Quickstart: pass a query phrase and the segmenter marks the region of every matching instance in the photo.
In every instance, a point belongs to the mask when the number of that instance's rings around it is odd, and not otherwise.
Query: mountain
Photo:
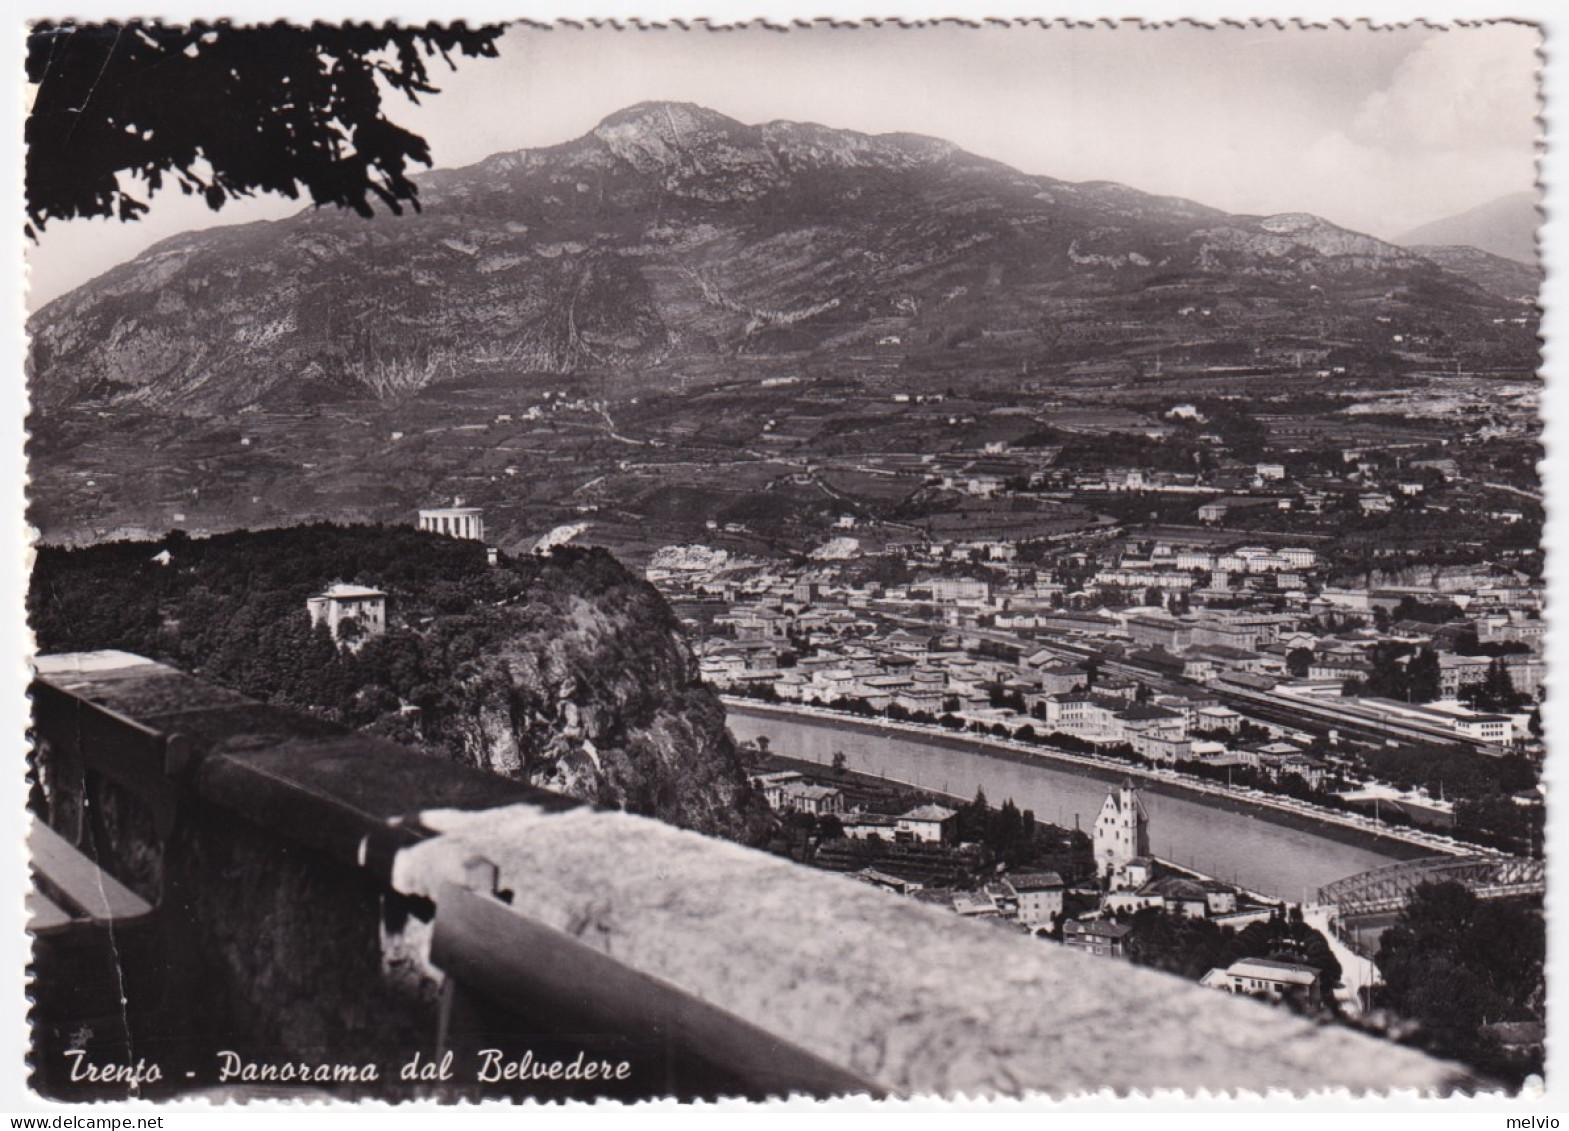
[[[1503,196],[1468,210],[1420,226],[1395,239],[1395,243],[1408,248],[1417,248],[1423,245],[1458,245],[1467,246],[1534,267],[1539,263],[1535,237],[1541,223],[1537,194],[1532,190]]]
[[[1461,276],[1499,297],[1529,302],[1535,302],[1543,280],[1542,270],[1537,266],[1490,253],[1468,245],[1431,245],[1417,244],[1410,249],[1438,264],[1451,273]]]
[[[396,400],[418,390],[480,378],[526,383],[546,375],[593,373],[658,388],[772,366],[860,373],[880,347],[907,374],[953,369],[959,346],[966,371],[1046,367],[1199,341],[1216,360],[1323,342],[1388,354],[1391,319],[1413,331],[1458,335],[1489,324],[1507,304],[1427,257],[1306,215],[1240,216],[1106,182],[1076,184],[1022,173],[926,136],[862,134],[792,121],[749,126],[695,105],[654,103],[616,112],[585,136],[550,148],[497,155],[470,167],[422,177],[423,212],[399,218],[307,211],[287,220],[192,232],[167,240],[40,310],[29,323],[34,404],[42,414],[63,406],[128,407],[225,417],[247,408]]]

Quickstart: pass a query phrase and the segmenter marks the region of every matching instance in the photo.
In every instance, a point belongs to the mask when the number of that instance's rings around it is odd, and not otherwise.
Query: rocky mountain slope
[[[1534,267],[1539,263],[1535,237],[1541,221],[1536,192],[1521,192],[1500,197],[1471,209],[1421,226],[1397,238],[1394,242],[1404,247],[1419,249],[1421,245],[1466,246]]]
[[[258,698],[305,709],[495,773],[718,835],[750,840],[766,816],[747,784],[718,699],[698,678],[696,663],[665,600],[603,552],[572,549],[489,567],[482,546],[404,529],[319,525],[192,539],[174,536],[160,544],[121,541],[79,550],[42,549],[32,579],[30,616],[42,652],[118,648],[158,658]],[[388,593],[389,631],[355,651],[339,648],[305,615],[305,598],[339,580],[375,585]]]
[[[1542,284],[1542,271],[1532,262],[1523,262],[1464,245],[1423,245],[1415,245],[1411,250],[1431,260],[1453,273],[1468,279],[1484,289],[1500,297],[1534,302]]]
[[[1246,218],[1108,183],[1075,184],[1021,173],[929,137],[871,136],[790,121],[748,126],[694,105],[646,103],[612,115],[584,137],[552,148],[497,155],[469,168],[431,173],[422,180],[423,213],[400,218],[305,212],[289,220],[194,232],[171,239],[45,307],[31,321],[34,401],[42,409],[90,401],[224,416],[252,405],[401,397],[413,390],[477,375],[619,373],[674,387],[686,371],[745,361],[843,359],[897,341],[903,365],[918,368],[960,342],[984,341],[1022,360],[1066,360],[1118,350],[1126,338],[1181,337],[1194,309],[1213,316],[1210,337],[1242,343],[1299,331],[1308,312],[1319,339],[1371,334],[1373,307],[1410,325],[1462,330],[1497,316],[1503,301],[1421,255],[1303,214]]]

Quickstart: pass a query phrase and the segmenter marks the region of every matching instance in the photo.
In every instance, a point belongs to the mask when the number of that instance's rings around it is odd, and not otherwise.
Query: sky
[[[390,117],[427,138],[437,167],[463,167],[496,152],[553,144],[580,136],[616,109],[644,100],[690,100],[749,123],[786,119],[869,132],[923,132],[1032,173],[1073,181],[1108,180],[1241,213],[1312,212],[1347,227],[1385,238],[1536,184],[1538,31],[1520,24],[1497,23],[1471,27],[1376,30],[1366,27],[958,26],[692,30],[512,26],[501,42],[498,60],[462,60],[454,73],[438,64],[435,82],[443,91],[415,107],[392,95],[385,104]],[[33,309],[167,237],[190,228],[288,216],[302,205],[279,198],[257,199],[214,212],[175,191],[153,196],[151,213],[139,222],[92,221],[52,224],[29,254]]]

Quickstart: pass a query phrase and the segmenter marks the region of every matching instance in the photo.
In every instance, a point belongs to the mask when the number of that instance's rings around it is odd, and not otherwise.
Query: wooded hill
[[[161,542],[118,542],[71,550],[41,546],[28,600],[40,653],[117,648],[164,661],[254,697],[311,712],[489,771],[718,835],[753,840],[767,816],[746,782],[717,697],[698,679],[697,666],[664,599],[602,550],[569,548],[488,566],[483,546],[404,528],[323,524],[193,539],[176,532]],[[352,651],[335,643],[324,626],[312,628],[305,601],[337,581],[371,586],[387,592],[388,631]]]

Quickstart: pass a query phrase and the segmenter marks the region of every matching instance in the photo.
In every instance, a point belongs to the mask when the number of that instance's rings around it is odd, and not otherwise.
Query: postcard
[[[25,205],[29,688],[28,1094],[47,1104],[273,1100],[332,1103],[1247,1094],[1541,1095],[1547,1043],[1544,484],[1541,24],[1530,22],[749,21],[235,22],[37,18],[26,27]]]

